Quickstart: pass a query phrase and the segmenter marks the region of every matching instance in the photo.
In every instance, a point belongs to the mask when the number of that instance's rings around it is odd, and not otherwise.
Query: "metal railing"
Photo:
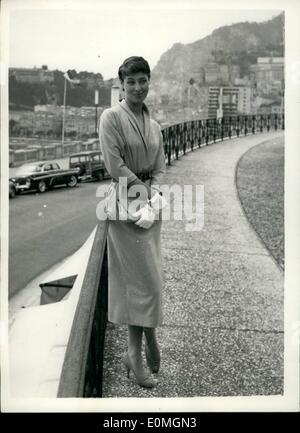
[[[106,242],[108,224],[105,220],[98,225],[83,284],[72,327],[63,365],[58,393],[58,397],[102,397],[102,375],[105,329],[107,321],[107,296],[108,278]],[[197,120],[176,124],[163,129],[166,160],[170,165],[173,159],[177,159],[185,153],[217,141],[236,136],[259,133],[266,131],[284,129],[284,117],[275,115],[244,116],[219,120],[215,119]]]
[[[194,120],[176,124],[162,129],[164,141],[164,149],[168,166],[173,159],[177,159],[188,151],[197,147],[199,148],[205,145],[229,138],[237,137],[244,135],[259,133],[266,131],[284,129],[284,115],[273,114],[263,115],[255,115],[228,117],[220,119],[214,118],[210,119]]]

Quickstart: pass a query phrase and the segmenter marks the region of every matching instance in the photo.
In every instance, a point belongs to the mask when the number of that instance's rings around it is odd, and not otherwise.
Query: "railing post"
[[[179,130],[179,126],[178,123],[175,127],[174,125],[175,133],[175,138],[176,142],[175,147],[176,155],[176,159],[178,159],[179,155],[179,137],[180,139]]]
[[[172,126],[171,129],[171,134],[172,148],[175,153],[175,158],[178,159],[178,146],[176,146],[176,139],[175,130],[175,126]]]
[[[172,155],[172,139],[171,141],[172,132],[171,127],[172,129],[171,125],[169,128],[168,126],[168,145],[169,149],[167,150],[169,150],[168,154],[169,152],[169,156],[170,164],[168,165],[171,165]]]
[[[277,113],[275,113],[274,118],[274,123],[275,131],[277,131],[278,127],[278,120]]]
[[[167,163],[170,167],[171,163],[171,159],[170,148],[169,144],[168,133],[169,127],[167,127],[167,128],[163,130],[163,134],[164,144],[165,154],[167,157]]]
[[[262,133],[263,132],[264,122],[263,115],[260,115],[260,132]]]
[[[180,139],[180,150],[182,154],[183,152],[183,127],[182,122],[179,127]]]
[[[187,130],[186,134],[187,140],[187,149],[191,149],[191,145],[190,132],[190,122],[187,122]]]
[[[229,116],[229,120],[228,131],[228,135],[231,140],[232,133],[232,129],[231,131],[232,125],[232,118],[233,117]]]
[[[270,127],[270,115],[271,114],[267,115],[267,130],[269,133]]]
[[[183,153],[185,156],[186,152],[186,143],[187,135],[186,131],[187,129],[186,122],[184,122],[183,129]]]
[[[208,145],[209,139],[209,119],[206,119],[205,124],[205,141],[206,145]]]
[[[236,129],[237,137],[239,137],[240,129],[240,116],[237,116],[236,125]]]
[[[197,126],[196,125],[197,136],[198,148],[202,147],[201,146],[201,120],[198,120],[196,124]]]
[[[244,123],[245,127],[244,132],[245,136],[247,135],[248,131],[248,116],[244,116]]]
[[[285,116],[283,112],[282,114],[282,130],[286,129],[285,128]]]
[[[193,152],[194,144],[194,132],[195,134],[194,127],[195,129],[194,121],[192,121],[191,124],[191,149]]]
[[[256,122],[255,115],[253,115],[252,118],[252,134],[255,134]]]
[[[228,116],[224,117],[224,137],[228,137],[228,117],[226,117]]]
[[[216,140],[216,132],[217,124],[217,120],[215,117],[213,120],[213,141],[215,144]]]
[[[221,121],[221,139],[223,142],[224,134],[224,119],[222,116]]]

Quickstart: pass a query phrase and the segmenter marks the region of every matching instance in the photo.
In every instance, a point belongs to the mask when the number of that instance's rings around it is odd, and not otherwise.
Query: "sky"
[[[202,10],[193,6],[188,8],[178,1],[159,7],[155,1],[135,3],[136,7],[128,7],[128,1],[117,5],[113,2],[108,6],[100,1],[91,4],[88,0],[83,5],[83,1],[70,4],[68,1],[60,4],[69,4],[69,9],[63,9],[53,8],[43,7],[44,1],[40,1],[39,8],[9,10],[9,67],[40,67],[45,63],[50,70],[55,69],[63,70],[74,69],[81,71],[100,72],[105,79],[116,77],[118,68],[124,59],[132,55],[140,55],[146,58],[152,70],[164,52],[171,48],[173,44],[179,42],[185,44],[199,40],[208,35],[217,28],[237,22],[251,21],[262,22],[280,14],[280,9],[258,10]],[[157,7],[149,7],[151,3]]]

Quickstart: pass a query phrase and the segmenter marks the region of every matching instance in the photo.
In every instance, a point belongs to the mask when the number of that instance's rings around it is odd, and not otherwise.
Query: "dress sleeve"
[[[99,132],[99,139],[105,165],[107,170],[111,177],[117,181],[121,177],[126,177],[128,184],[137,179],[137,177],[126,165],[122,156],[122,138],[115,121],[114,113],[109,109],[103,112],[100,119]]]
[[[160,129],[160,127],[158,132],[160,137],[159,142],[159,148],[157,156],[155,160],[155,161],[152,173],[152,178],[151,187],[157,185],[161,184],[162,177],[166,170],[166,166],[164,150],[164,146],[162,133]]]

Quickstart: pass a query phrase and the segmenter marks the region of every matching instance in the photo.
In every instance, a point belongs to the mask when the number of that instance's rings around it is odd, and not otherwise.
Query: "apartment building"
[[[238,107],[239,87],[231,87],[209,87],[208,112],[208,116],[211,118],[218,117],[222,117],[233,116],[238,114]]]

